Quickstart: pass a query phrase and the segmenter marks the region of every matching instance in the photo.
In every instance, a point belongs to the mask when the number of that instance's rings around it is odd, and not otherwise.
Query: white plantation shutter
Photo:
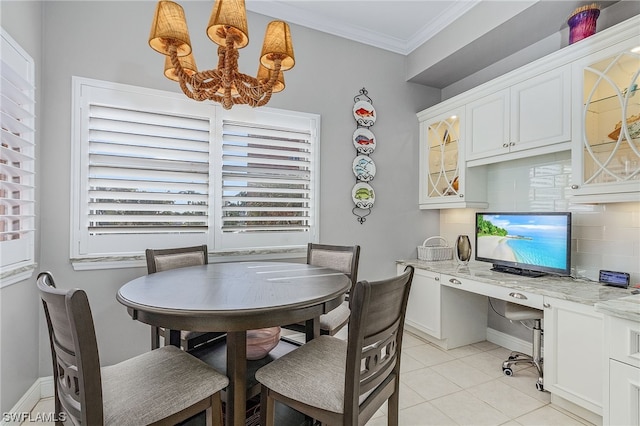
[[[222,122],[221,149],[222,166],[220,173],[221,208],[219,216],[220,244],[227,248],[302,245],[313,240],[316,218],[315,187],[316,183],[317,117],[301,114],[288,114],[268,109],[259,109],[246,114],[239,112],[227,112]]]
[[[72,257],[111,254],[138,253],[149,247],[155,248],[208,243],[210,195],[209,171],[210,165],[211,107],[177,95],[126,86],[76,78],[74,83],[78,96],[73,99],[79,104],[73,109],[79,111],[73,154],[83,164],[76,183],[78,196],[72,207],[76,209],[73,229],[77,229]]]
[[[134,111],[91,104],[89,115],[89,178],[88,182],[89,234],[121,234],[195,232],[206,232],[208,227],[209,165],[209,122],[205,119],[169,116],[152,112]]]
[[[222,232],[309,231],[311,182],[311,157],[310,134],[286,130],[255,127],[245,123],[225,122],[223,127],[222,208]]]
[[[192,100],[182,95],[132,86],[73,77],[72,201],[72,260],[76,269],[121,267],[120,261],[128,261],[137,266],[130,256],[141,256],[146,248],[164,248],[208,244],[210,252],[225,251],[235,255],[263,255],[273,248],[282,252],[294,251],[317,239],[318,137],[319,115],[264,108],[256,109],[239,107],[223,112],[220,106]],[[96,261],[106,265],[92,266]]]
[[[9,35],[2,31],[2,38],[0,68],[1,79],[0,86],[0,130],[1,134],[0,147],[0,265],[5,272],[34,262],[34,243],[35,221],[34,217],[35,153],[35,77],[33,60]]]

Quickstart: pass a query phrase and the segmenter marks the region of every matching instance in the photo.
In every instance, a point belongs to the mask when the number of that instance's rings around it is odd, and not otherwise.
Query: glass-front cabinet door
[[[431,116],[418,115],[420,123],[420,195],[419,200],[421,208],[456,208],[472,206],[465,196],[465,190],[468,186],[465,180],[467,172],[464,159],[464,126],[460,123],[464,118],[464,107]]]
[[[582,95],[579,104],[579,120],[574,120],[581,126],[577,133],[579,140],[574,140],[573,157],[573,181],[572,190],[578,201],[582,200],[595,202],[636,201],[640,200],[640,90],[638,90],[640,67],[640,44],[636,38],[589,56],[577,64],[574,70],[574,77],[578,90]]]

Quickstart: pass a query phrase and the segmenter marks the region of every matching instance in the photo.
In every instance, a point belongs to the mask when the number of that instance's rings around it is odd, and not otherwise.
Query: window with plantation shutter
[[[86,261],[119,262],[114,267],[122,267],[122,261],[140,256],[146,248],[163,248],[207,244],[210,251],[249,256],[302,247],[317,238],[317,159],[319,119],[317,115],[262,108],[255,110],[247,107],[226,111],[212,104],[196,102],[180,94],[74,77],[72,204],[72,259],[76,268],[91,268]]]
[[[315,126],[311,126],[308,117],[294,120],[289,117],[281,123],[283,117],[270,111],[261,111],[251,113],[250,121],[223,119],[222,131],[221,208],[221,239],[226,245],[239,247],[255,244],[259,246],[270,243],[277,245],[293,245],[309,243],[315,218],[314,181],[315,163]]]
[[[76,144],[76,156],[85,162],[78,181],[79,200],[75,204],[78,232],[76,237],[77,249],[75,256],[136,253],[150,247],[175,246],[208,243],[210,192],[209,171],[210,167],[211,107],[188,100],[169,97],[145,89],[141,90],[127,86],[77,79],[76,84],[80,112]]]
[[[0,148],[0,261],[2,284],[14,282],[16,277],[8,278],[15,272],[26,266],[34,264],[35,207],[34,202],[35,170],[35,83],[34,60],[2,29],[0,71],[1,75],[0,92],[1,135]]]

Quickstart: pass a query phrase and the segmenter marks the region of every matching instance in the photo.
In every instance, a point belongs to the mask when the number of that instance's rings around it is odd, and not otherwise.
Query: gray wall
[[[287,90],[273,97],[268,106],[321,114],[321,242],[362,245],[360,278],[375,279],[395,274],[394,260],[415,256],[415,248],[426,235],[438,233],[439,213],[417,210],[418,126],[415,113],[438,102],[440,91],[404,82],[404,56],[292,25],[297,66],[286,74]],[[42,212],[38,234],[39,270],[51,270],[60,288],[80,287],[87,291],[95,320],[102,365],[108,365],[149,349],[149,327],[132,321],[115,299],[116,290],[125,282],[146,272],[143,268],[74,271],[69,261],[71,79],[72,75],[178,92],[178,86],[162,76],[163,57],[150,49],[146,43],[155,5],[152,1],[130,2],[15,2],[2,0],[2,25],[35,59],[41,77],[38,83],[38,174],[40,182],[37,200]],[[42,310],[34,286],[34,278],[0,290],[2,302],[2,330],[0,356],[2,378],[0,411],[9,411],[38,377],[51,376],[51,363]],[[360,225],[352,214],[351,189],[355,181],[350,167],[355,154],[351,139],[356,126],[352,115],[353,97],[365,86],[377,110],[378,118],[372,130],[377,135],[378,145],[372,157],[376,163],[377,175],[372,185],[377,191],[376,204],[365,224]],[[215,48],[204,33],[213,2],[183,2],[198,66],[202,69],[214,67]],[[240,52],[240,69],[249,74],[255,74],[263,33],[270,18],[249,13],[250,45]]]

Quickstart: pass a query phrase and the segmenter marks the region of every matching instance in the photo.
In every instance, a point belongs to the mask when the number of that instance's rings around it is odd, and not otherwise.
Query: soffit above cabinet
[[[247,10],[302,26],[407,56],[406,80],[438,88],[443,88],[562,30],[568,33],[566,20],[572,11],[594,1],[559,0],[368,0],[330,1],[324,0],[247,0]],[[640,1],[597,1],[602,10],[620,2],[611,23],[601,16],[598,27],[605,28],[640,12]],[[563,45],[568,44],[568,35],[563,35]]]

